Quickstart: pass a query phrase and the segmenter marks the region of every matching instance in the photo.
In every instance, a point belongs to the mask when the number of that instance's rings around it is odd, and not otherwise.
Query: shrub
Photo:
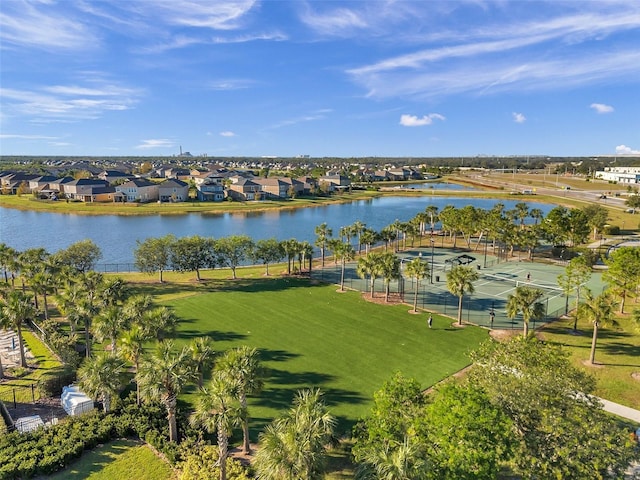
[[[180,480],[216,480],[220,477],[219,468],[216,464],[219,457],[217,447],[212,445],[201,445],[195,449],[191,448],[186,456],[185,460],[180,466],[182,470]],[[228,457],[227,462],[227,480],[249,480],[248,471],[237,461]]]
[[[603,231],[604,235],[619,235],[620,233],[620,227],[615,225],[606,225]]]
[[[76,378],[76,371],[69,367],[64,368],[59,368],[51,370],[42,375],[38,382],[37,387],[42,397],[50,397],[61,396],[63,386],[72,384]]]

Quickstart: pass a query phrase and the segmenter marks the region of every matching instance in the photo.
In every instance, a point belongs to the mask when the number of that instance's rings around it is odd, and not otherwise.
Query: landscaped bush
[[[56,397],[61,395],[64,386],[72,384],[76,378],[76,371],[68,367],[63,367],[47,371],[39,380],[37,386],[39,392],[42,397]]]
[[[121,410],[106,415],[97,411],[76,417],[71,417],[55,425],[28,433],[13,432],[0,437],[0,480],[10,479],[27,478],[37,475],[49,475],[64,468],[85,451],[116,438],[134,436],[145,439],[164,454],[169,461],[175,462],[180,459],[180,451],[177,445],[168,442],[166,433],[168,429],[165,410],[159,405],[138,405],[126,403]]]
[[[216,464],[219,457],[217,446],[207,445],[198,445],[200,446],[189,445],[189,451],[184,455],[185,461],[178,466],[183,470],[179,480],[217,480],[220,475],[219,468]],[[227,461],[227,480],[249,480],[248,472],[238,461],[228,458]]]
[[[606,235],[619,235],[620,233],[620,227],[616,225],[606,225],[603,232]]]

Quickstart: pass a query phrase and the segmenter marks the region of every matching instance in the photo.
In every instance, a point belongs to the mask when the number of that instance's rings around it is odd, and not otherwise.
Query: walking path
[[[599,399],[603,405],[605,411],[614,414],[618,416],[632,421],[640,425],[640,410],[638,410],[600,398]]]

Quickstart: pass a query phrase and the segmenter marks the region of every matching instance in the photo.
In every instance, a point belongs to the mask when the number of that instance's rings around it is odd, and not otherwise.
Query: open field
[[[599,331],[596,353],[596,360],[597,366],[593,367],[585,364],[589,357],[593,329],[592,325],[585,322],[578,322],[578,334],[572,334],[573,319],[561,320],[551,323],[540,331],[541,337],[549,342],[562,345],[568,350],[575,365],[595,376],[597,383],[596,395],[604,398],[640,410],[640,331],[636,330],[628,315],[618,319],[618,326],[603,328]],[[626,310],[631,311],[640,305],[630,305]]]
[[[116,440],[82,455],[80,459],[64,470],[47,478],[55,480],[71,480],[75,479],[100,480],[124,479],[139,480],[167,480],[177,478],[169,465],[155,454],[149,447],[138,442],[130,440]]]
[[[219,352],[241,344],[259,348],[269,374],[263,393],[250,403],[255,432],[289,406],[296,390],[308,387],[318,387],[324,391],[333,414],[339,417],[341,433],[347,433],[355,421],[366,413],[371,404],[373,394],[396,370],[415,378],[427,387],[462,369],[469,363],[467,353],[488,337],[486,330],[474,327],[460,329],[451,327],[451,318],[434,316],[434,328],[429,330],[426,324],[426,315],[410,315],[408,305],[379,305],[366,302],[358,292],[337,293],[334,285],[315,284],[304,279],[282,278],[256,281],[243,279],[208,293],[203,292],[168,301],[182,320],[177,333],[179,346],[185,344],[192,338],[207,334],[215,340],[214,348]],[[184,397],[189,402],[193,400],[193,390]]]

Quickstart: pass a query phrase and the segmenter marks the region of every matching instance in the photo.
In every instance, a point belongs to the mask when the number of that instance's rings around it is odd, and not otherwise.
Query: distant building
[[[636,184],[640,183],[640,167],[609,167],[602,171],[597,171],[594,177],[609,181],[614,181],[618,183],[632,184]]]

